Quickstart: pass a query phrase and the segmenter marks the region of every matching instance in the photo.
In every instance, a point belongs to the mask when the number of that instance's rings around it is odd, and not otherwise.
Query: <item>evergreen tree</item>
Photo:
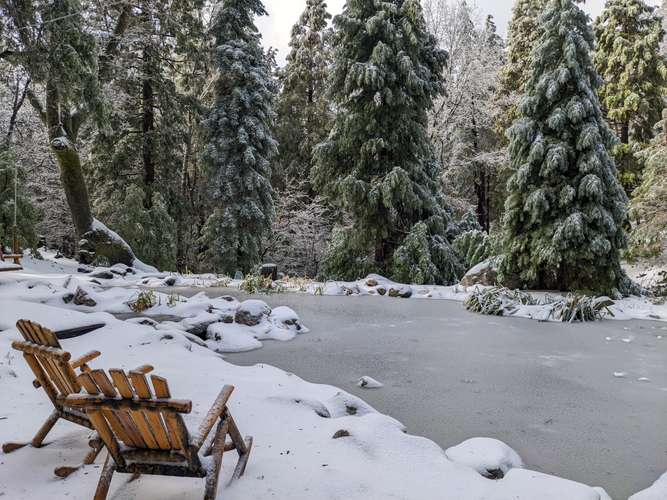
[[[326,261],[324,274],[334,277],[353,278],[372,270],[406,281],[433,283],[454,281],[462,268],[448,241],[449,215],[438,187],[439,166],[435,163],[429,138],[427,113],[433,105],[433,99],[443,92],[442,72],[446,63],[446,53],[438,48],[436,38],[427,31],[419,0],[372,1],[368,0],[349,0],[343,13],[334,19],[334,62],[330,79],[331,97],[338,110],[330,136],[317,148],[313,178],[317,187],[352,217],[353,230],[336,232],[331,251]]]
[[[551,0],[540,20],[541,38],[532,58],[533,72],[527,86],[527,95],[520,108],[523,117],[510,130],[510,158],[514,172],[508,184],[508,196],[504,221],[504,259],[501,268],[501,278],[507,281],[517,277],[522,284],[530,287],[567,290],[582,289],[605,293],[616,293],[627,286],[627,279],[620,267],[620,254],[627,244],[622,224],[626,216],[627,198],[618,180],[615,164],[610,151],[617,140],[603,118],[596,92],[601,82],[589,55],[593,44],[593,34],[588,17],[578,6],[576,0]]]
[[[662,20],[655,11],[655,7],[648,6],[643,0],[608,0],[602,13],[595,23],[595,32],[597,45],[594,59],[597,71],[605,82],[598,91],[602,105],[610,122],[614,125],[622,143],[626,144],[631,141],[648,142],[653,136],[653,127],[661,118],[667,73],[664,62],[660,55],[660,45],[663,39]]]
[[[326,96],[326,81],[331,60],[331,49],[328,43],[328,21],[331,17],[324,0],[307,0],[306,7],[297,24],[292,28],[289,54],[286,65],[278,74],[282,89],[277,105],[277,116],[276,137],[279,143],[279,153],[275,163],[279,166],[275,174],[281,177],[279,184],[291,184],[295,181],[309,178],[313,160],[313,148],[325,139],[330,129],[331,113]]]
[[[640,186],[634,192],[630,207],[630,216],[633,222],[633,228],[630,240],[630,249],[629,253],[631,257],[646,256],[650,257],[661,255],[667,246],[667,110],[663,114],[663,133],[655,138],[647,149],[641,153],[646,165]]]
[[[546,4],[547,0],[516,0],[512,12],[512,16],[508,27],[507,40],[506,62],[501,74],[501,83],[500,94],[503,98],[503,112],[498,115],[498,126],[503,134],[518,117],[517,102],[526,94],[526,86],[531,76],[531,55],[540,38],[541,33],[538,19]]]
[[[36,227],[41,215],[34,207],[30,200],[26,195],[25,189],[26,173],[17,163],[12,148],[8,145],[0,144],[0,246],[3,250],[7,247],[13,249],[13,239],[16,234],[20,248],[36,247],[37,242]],[[14,227],[14,218],[16,214],[16,231]]]
[[[140,260],[150,264],[161,270],[174,270],[176,261],[176,242],[174,237],[176,224],[168,211],[167,205],[159,192],[153,192],[150,206],[146,208],[145,191],[135,184],[129,184],[125,189],[114,191],[100,201],[97,208],[104,221],[116,229],[121,237],[132,244],[133,251]]]
[[[261,0],[226,0],[218,5],[212,32],[216,41],[216,65],[220,73],[215,83],[215,102],[204,123],[209,143],[203,155],[209,171],[213,212],[206,222],[202,239],[208,247],[205,257],[219,271],[233,273],[237,270],[247,272],[261,260],[261,240],[270,230],[274,214],[270,179],[270,162],[278,149],[271,130],[274,113],[272,106],[276,89],[270,73],[270,62],[261,45],[261,37],[254,23],[254,16],[267,14]]]
[[[109,78],[109,73],[121,46],[121,42],[131,21],[133,5],[125,2],[109,3],[105,7],[102,2],[83,2],[79,0],[62,0],[47,2],[0,0],[0,48],[0,56],[13,66],[24,70],[32,82],[26,97],[45,126],[51,151],[59,165],[62,182],[77,235],[87,239],[99,256],[132,265],[134,258],[131,252],[112,238],[110,233],[94,222],[79,143],[80,133],[89,123],[102,128],[107,125],[106,114],[108,107],[102,88]]]
[[[175,244],[183,246],[174,218],[191,226],[195,215],[182,209],[185,202],[181,183],[190,131],[186,115],[200,110],[202,106],[192,88],[197,89],[195,78],[204,79],[201,61],[207,47],[203,26],[196,13],[203,0],[183,0],[177,3],[166,0],[143,0],[133,12],[133,19],[127,33],[127,42],[110,72],[112,80],[108,92],[114,96],[116,105],[109,113],[109,126],[94,136],[91,193],[96,214],[107,224],[120,223],[115,228],[142,260],[165,270],[176,270]],[[160,238],[167,242],[148,251],[148,245],[156,231],[160,231]],[[136,205],[138,191],[143,192],[143,204]],[[153,199],[158,199],[161,206],[153,211]],[[160,217],[138,213],[144,210],[149,214],[159,213]],[[155,225],[138,227],[138,223]],[[130,215],[131,208],[138,211]],[[132,222],[130,227],[122,221]]]
[[[615,149],[615,155],[623,183],[629,192],[636,186],[641,169],[633,154],[640,144],[649,142],[653,135],[653,127],[660,119],[664,105],[663,97],[667,81],[667,69],[660,53],[660,45],[663,39],[662,21],[655,8],[647,5],[643,0],[608,0],[602,13],[596,21],[594,28],[597,44],[594,60],[598,72],[605,82],[599,90],[600,99],[607,118],[613,126],[621,142]]]

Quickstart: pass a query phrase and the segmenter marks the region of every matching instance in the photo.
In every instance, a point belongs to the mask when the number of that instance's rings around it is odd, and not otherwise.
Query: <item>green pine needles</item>
[[[316,148],[316,163],[312,172],[315,186],[351,217],[353,230],[336,231],[332,248],[325,262],[323,274],[336,278],[354,278],[371,271],[412,282],[447,283],[457,279],[463,269],[448,239],[450,216],[445,207],[438,183],[439,167],[434,161],[428,130],[427,113],[436,97],[443,92],[442,73],[446,63],[446,53],[438,48],[436,40],[427,30],[419,0],[348,0],[344,12],[334,19],[334,62],[330,78],[331,98],[338,111],[329,137]]]
[[[284,68],[278,71],[278,76],[283,89],[277,103],[277,116],[276,137],[279,143],[279,152],[276,162],[280,184],[292,185],[296,183],[305,183],[306,191],[312,191],[308,182],[313,161],[313,151],[316,145],[326,138],[331,128],[332,111],[327,98],[326,84],[331,62],[331,48],[328,43],[329,28],[328,23],[331,18],[324,0],[307,0],[306,8],[292,29],[289,54]]]
[[[595,23],[595,32],[597,45],[594,60],[596,68],[605,83],[599,90],[600,100],[609,120],[616,128],[622,142],[626,144],[630,140],[648,143],[653,136],[653,127],[661,118],[667,73],[664,60],[660,55],[660,45],[663,39],[662,19],[655,11],[655,7],[648,6],[643,0],[608,0],[602,13]]]
[[[620,254],[627,244],[622,225],[626,217],[627,198],[617,178],[617,171],[610,151],[616,140],[602,114],[596,92],[601,83],[590,56],[594,36],[587,17],[574,0],[551,0],[540,20],[542,35],[533,55],[533,73],[527,85],[527,94],[520,108],[523,117],[509,131],[511,164],[514,172],[508,184],[503,241],[505,256],[501,268],[501,278],[507,282],[517,278],[523,286],[541,289],[582,290],[613,294],[626,289],[627,279],[620,266]]]
[[[276,155],[277,145],[271,131],[274,116],[273,103],[276,86],[271,76],[269,60],[261,45],[261,38],[253,21],[254,16],[267,14],[260,0],[225,0],[216,14],[213,30],[217,44],[216,58],[219,74],[216,84],[216,100],[204,124],[209,139],[204,157],[209,173],[213,213],[204,225],[202,241],[207,247],[206,257],[216,270],[232,275],[238,270],[248,273],[261,259],[261,240],[270,232],[274,214],[270,176],[270,161]]]

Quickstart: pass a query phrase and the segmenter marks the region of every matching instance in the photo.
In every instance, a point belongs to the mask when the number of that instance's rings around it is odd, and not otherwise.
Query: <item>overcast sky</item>
[[[264,37],[264,43],[265,47],[273,46],[279,50],[278,60],[282,64],[287,53],[291,28],[298,19],[306,4],[306,0],[263,0],[269,13],[268,17],[260,18],[257,23]],[[511,14],[511,10],[514,0],[477,0],[476,4],[481,14],[485,15],[490,14],[495,16],[500,33],[504,36]],[[597,16],[603,7],[605,0],[586,0],[585,8],[590,15]],[[329,11],[334,15],[340,13],[346,0],[328,0]],[[657,4],[657,0],[649,0],[649,3]]]

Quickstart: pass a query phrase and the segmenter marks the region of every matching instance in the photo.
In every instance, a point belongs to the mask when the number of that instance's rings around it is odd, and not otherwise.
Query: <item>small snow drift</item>
[[[358,380],[356,385],[362,388],[368,389],[372,389],[381,388],[385,385],[370,376],[363,376]]]
[[[523,468],[523,461],[517,452],[501,441],[491,438],[484,438],[480,437],[470,439],[456,446],[447,449],[445,453],[448,459],[456,463],[465,465],[474,469],[483,476],[489,479],[502,479],[512,468]]]
[[[663,500],[667,499],[667,471],[649,488],[639,492],[629,498],[629,500]]]

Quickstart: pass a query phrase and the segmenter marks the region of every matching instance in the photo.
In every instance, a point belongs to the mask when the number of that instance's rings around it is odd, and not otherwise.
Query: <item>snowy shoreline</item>
[[[159,303],[151,308],[151,314],[168,314],[186,318],[180,323],[142,321],[141,317],[123,322],[109,313],[128,313],[128,298],[139,292],[128,287],[128,281],[141,286],[142,274],[103,280],[104,286],[97,285],[90,273],[83,275],[62,262],[25,260],[25,271],[0,275],[0,389],[9,403],[0,412],[0,442],[30,438],[50,410],[45,396],[31,387],[31,372],[9,345],[20,336],[13,325],[20,316],[36,320],[55,330],[78,327],[92,323],[105,323],[102,329],[61,343],[75,355],[95,348],[103,353],[96,366],[127,369],[147,362],[155,365],[155,373],[169,378],[175,396],[193,399],[195,410],[187,421],[194,428],[224,382],[236,385],[231,408],[243,432],[256,436],[247,476],[219,493],[223,498],[325,498],[378,499],[390,497],[412,499],[439,498],[455,499],[608,500],[603,490],[526,469],[515,452],[501,442],[477,437],[445,451],[428,439],[406,434],[403,424],[378,412],[362,400],[335,387],[308,383],[299,377],[268,365],[241,367],[227,362],[216,352],[215,338],[204,341],[185,331],[186,326],[208,319],[217,320],[206,328],[220,329],[223,338],[233,330],[228,347],[243,346],[246,339],[263,340],[261,330],[283,341],[296,335],[296,313],[283,307],[264,312],[260,301],[248,301],[247,310],[261,319],[259,325],[251,326],[220,321],[225,315],[236,314],[242,304],[231,298],[209,299],[203,292],[187,299],[154,291]],[[0,491],[15,500],[47,497],[90,498],[98,477],[99,463],[63,481],[53,481],[53,467],[77,463],[85,452],[87,431],[61,423],[49,437],[50,445],[38,450],[29,447],[3,457]],[[198,483],[143,477],[131,483],[116,478],[111,488],[119,498],[199,498]],[[62,298],[80,287],[96,305],[67,304]],[[665,481],[658,481],[652,490],[633,496],[632,500],[664,498]],[[451,287],[410,287],[431,294]],[[368,282],[355,282],[361,295],[374,295],[367,292]],[[25,487],[25,469],[31,463],[31,483]],[[500,471],[503,479],[487,479]],[[295,487],[295,474],[303,481]],[[466,293],[456,292],[456,301]]]

